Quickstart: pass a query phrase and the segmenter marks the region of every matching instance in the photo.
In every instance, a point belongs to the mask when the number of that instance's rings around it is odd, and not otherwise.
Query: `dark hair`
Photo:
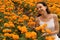
[[[36,4],[43,4],[43,6],[47,6],[47,9],[46,10],[48,14],[50,14],[50,10],[48,8],[47,4],[44,2],[39,2]],[[38,17],[42,15],[40,14],[38,14]]]

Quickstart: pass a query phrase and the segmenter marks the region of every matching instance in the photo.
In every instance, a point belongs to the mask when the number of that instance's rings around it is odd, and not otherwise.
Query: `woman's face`
[[[44,14],[44,12],[45,12],[47,7],[42,4],[37,4],[37,10],[39,14]]]

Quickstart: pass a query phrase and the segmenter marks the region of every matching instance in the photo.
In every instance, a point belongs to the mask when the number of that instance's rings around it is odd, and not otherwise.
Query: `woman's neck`
[[[41,16],[44,18],[48,18],[48,14],[46,13]]]

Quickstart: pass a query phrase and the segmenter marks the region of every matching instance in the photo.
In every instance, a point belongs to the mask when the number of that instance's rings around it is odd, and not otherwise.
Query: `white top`
[[[54,20],[52,17],[49,21],[46,22],[42,21],[39,17],[39,22],[40,20],[39,24],[41,25],[46,23],[47,25],[46,29],[47,28],[50,29],[53,33],[55,29]],[[55,40],[59,40],[58,39],[60,40],[57,35],[58,34],[54,34],[51,36],[55,36]]]
[[[40,20],[39,24],[41,25],[46,23],[47,25],[47,27],[45,28],[51,29],[49,30],[54,31],[55,30],[54,19],[52,17],[49,21],[45,22],[39,19]]]

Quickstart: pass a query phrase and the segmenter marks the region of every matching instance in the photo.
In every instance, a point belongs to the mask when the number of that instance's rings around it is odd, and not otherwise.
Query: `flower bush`
[[[54,40],[54,37],[51,36],[41,37],[42,34],[46,32],[50,34],[51,34],[51,30],[47,29],[45,31],[45,27],[48,25],[44,24],[40,26],[36,26],[38,27],[34,26],[36,25],[35,19],[38,14],[37,13],[36,3],[39,2],[43,1],[46,2],[52,14],[53,13],[54,13],[58,15],[60,21],[60,2],[59,4],[60,0],[55,1],[57,0],[0,0],[0,40],[46,40],[44,39],[48,40],[51,39],[49,40]]]

